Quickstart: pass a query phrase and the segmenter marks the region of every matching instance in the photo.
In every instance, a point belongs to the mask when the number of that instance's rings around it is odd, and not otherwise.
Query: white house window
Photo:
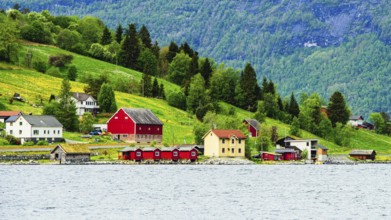
[[[47,134],[50,134],[50,130],[47,130]]]
[[[39,130],[33,130],[33,134],[35,135],[39,135]]]
[[[10,134],[12,135],[13,134],[13,130],[10,130]]]
[[[46,134],[46,130],[44,130],[44,134]]]
[[[155,151],[155,156],[159,156],[160,154],[160,152],[159,151]]]
[[[141,156],[141,152],[136,152],[136,156],[139,156],[137,157]]]
[[[191,156],[196,156],[196,152],[192,151],[194,152],[191,152]]]
[[[20,121],[19,124],[21,127],[23,125],[22,121]]]
[[[178,156],[178,152],[176,151],[174,151],[173,154],[173,156],[176,156],[174,157]]]
[[[79,102],[82,104],[83,104],[83,101]]]
[[[60,130],[58,130],[58,134],[60,134]]]
[[[309,146],[309,142],[306,142],[306,146]]]
[[[19,130],[19,134],[22,134],[22,130]]]

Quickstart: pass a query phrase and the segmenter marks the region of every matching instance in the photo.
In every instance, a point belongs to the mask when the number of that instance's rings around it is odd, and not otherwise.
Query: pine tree
[[[78,118],[76,114],[76,106],[72,99],[71,87],[70,83],[68,79],[63,79],[62,84],[61,90],[59,96],[59,100],[58,109],[55,111],[57,119],[61,122],[65,129],[69,131],[77,131],[79,126],[79,122]]]
[[[67,76],[69,80],[74,81],[76,80],[77,76],[77,69],[75,65],[71,65],[68,70]]]
[[[116,33],[116,39],[117,43],[118,43],[120,44],[122,40],[123,33],[123,29],[121,25],[120,24],[117,28]]]
[[[152,97],[156,98],[157,97],[159,96],[159,88],[160,90],[159,85],[156,77],[153,82],[152,89],[151,94],[152,92]]]
[[[287,108],[287,112],[291,115],[295,117],[298,117],[300,112],[299,106],[297,102],[293,93],[292,93],[290,98],[290,102],[288,107]]]
[[[193,54],[192,59],[190,65],[189,71],[190,73],[190,77],[191,77],[198,73],[199,71],[198,56],[197,54]]]
[[[101,40],[101,44],[103,45],[107,45],[111,43],[112,42],[112,38],[110,30],[109,30],[106,25],[105,28],[104,28]]]
[[[159,97],[163,98],[161,99],[166,99],[164,87],[164,84],[162,83],[160,84],[159,93]]]
[[[330,101],[328,107],[328,116],[330,120],[332,123],[333,127],[335,127],[336,123],[339,122],[344,125],[346,124],[349,119],[350,113],[343,96],[339,91],[337,91],[333,93],[334,94],[330,97]]]
[[[291,125],[289,133],[292,135],[299,137],[301,137],[300,123],[298,118],[296,117],[294,117]]]
[[[171,42],[169,46],[169,51],[166,56],[166,57],[169,63],[171,63],[175,57],[178,52],[179,52],[179,48],[178,48],[177,44],[176,44],[173,42]]]
[[[129,24],[129,29],[124,41],[122,42],[120,54],[121,63],[126,67],[134,69],[137,69],[137,63],[140,53],[141,49],[138,38],[135,24]]]
[[[277,101],[277,102],[279,110],[283,112],[284,111],[285,111],[283,103],[281,98],[278,94]]]
[[[199,73],[192,78],[189,89],[189,93],[187,99],[187,110],[190,112],[195,113],[196,109],[204,105],[205,95],[205,80]]]
[[[151,51],[155,56],[158,60],[159,58],[159,56],[160,48],[157,41],[156,40],[153,46],[152,44]]]
[[[251,65],[251,64],[247,63],[244,70],[241,75],[240,80],[240,86],[244,93],[244,106],[240,106],[240,107],[248,109],[253,112],[256,108],[257,102],[257,96],[256,91],[258,90],[259,92],[259,88],[258,89],[255,87],[259,87],[257,81],[255,71]]]
[[[268,86],[269,86],[267,78],[264,76],[263,78],[261,92],[260,99],[263,100],[264,94],[268,93]]]
[[[180,51],[183,50],[185,54],[186,53],[188,55],[190,56],[188,57],[193,57],[194,53],[193,49],[189,46],[187,42],[185,42],[185,43],[181,45],[179,49]]]
[[[145,97],[150,97],[152,94],[152,86],[151,77],[147,74],[143,74],[142,79],[140,85],[141,83],[141,94]]]
[[[150,49],[152,46],[150,35],[149,31],[148,30],[145,25],[143,25],[140,30],[139,32],[139,36],[142,42],[145,47]]]
[[[106,83],[104,83],[101,87],[98,97],[98,101],[100,108],[101,111],[104,112],[114,112],[118,109],[117,108],[114,91],[113,90],[110,84]]]
[[[212,67],[208,58],[207,57],[203,65],[200,70],[201,74],[205,81],[205,84],[208,88],[209,84],[209,80],[212,75],[213,69],[212,71]]]
[[[270,81],[269,79],[269,81],[267,89],[267,93],[270,93],[274,95],[276,93],[274,84],[271,79]]]

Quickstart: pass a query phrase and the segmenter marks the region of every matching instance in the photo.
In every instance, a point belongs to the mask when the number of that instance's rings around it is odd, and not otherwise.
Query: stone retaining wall
[[[24,160],[41,160],[50,159],[50,155],[48,154],[44,154],[42,155],[0,155],[0,161],[13,161],[13,160],[17,161]]]

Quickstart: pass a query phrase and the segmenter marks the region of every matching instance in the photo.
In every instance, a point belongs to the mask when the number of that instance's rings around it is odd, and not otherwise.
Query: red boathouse
[[[298,158],[295,150],[290,148],[287,148],[283,149],[276,149],[275,152],[276,153],[281,155],[280,160],[297,160]]]
[[[155,141],[158,143],[162,142],[163,127],[163,123],[153,114],[151,110],[147,109],[135,108],[120,108],[107,122],[107,131],[111,134],[113,139],[122,140],[127,142],[148,143]]]
[[[261,152],[261,156],[262,160],[264,160],[275,161],[280,160],[281,154],[274,153],[270,152]]]
[[[193,147],[179,147],[179,155],[180,159],[185,159],[189,160],[193,162],[198,159],[198,150]]]
[[[119,152],[118,157],[119,161],[120,159],[125,160],[130,160],[141,161],[143,158],[143,151],[139,148],[129,147],[127,147],[120,151]]]
[[[154,160],[156,161],[161,159],[161,150],[158,148],[150,147],[146,147],[142,149],[143,153],[143,160]]]
[[[172,147],[170,148],[165,148],[161,149],[161,159],[167,160],[178,161],[179,159],[179,151],[176,147]]]

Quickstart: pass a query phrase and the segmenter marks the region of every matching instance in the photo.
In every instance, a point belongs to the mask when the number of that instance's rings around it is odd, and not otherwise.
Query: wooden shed
[[[328,151],[327,153],[328,149],[327,148],[319,144],[317,144],[316,147],[317,147],[317,151],[316,158],[318,162],[324,162],[328,160]]]
[[[281,154],[270,152],[261,152],[261,156],[262,160],[264,160],[275,161],[280,160]]]
[[[151,147],[146,147],[142,149],[143,153],[142,159],[145,160],[154,160],[156,161],[161,159],[161,150],[159,148]]]
[[[178,161],[179,159],[179,152],[178,148],[174,147],[169,147],[171,148],[166,147],[168,148],[162,148],[161,151],[161,159],[167,160]]]
[[[276,148],[275,153],[280,154],[281,154],[280,160],[297,160],[298,158],[298,156],[295,150],[291,148],[288,148],[284,149],[277,149]]]
[[[352,150],[349,155],[351,157],[361,160],[375,160],[376,158],[376,151],[374,150]]]
[[[87,146],[79,145],[58,145],[51,151],[50,155],[50,159],[53,160],[57,160],[61,163],[71,163],[86,162],[90,161],[90,155],[91,153]]]
[[[183,160],[189,160],[193,162],[197,160],[198,158],[198,150],[193,147],[179,147],[179,158]]]
[[[126,160],[130,160],[141,161],[143,158],[143,153],[141,149],[140,148],[132,147],[127,147],[118,152],[118,159]]]

